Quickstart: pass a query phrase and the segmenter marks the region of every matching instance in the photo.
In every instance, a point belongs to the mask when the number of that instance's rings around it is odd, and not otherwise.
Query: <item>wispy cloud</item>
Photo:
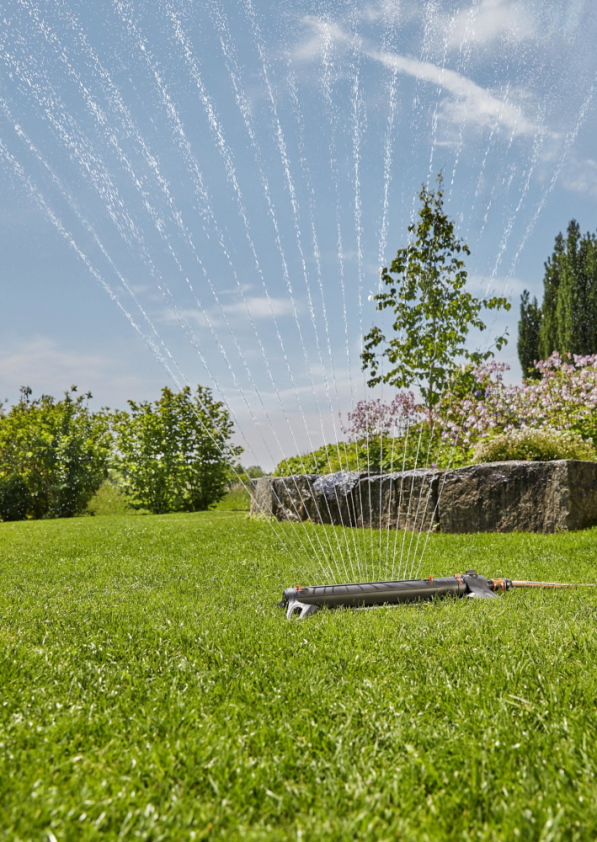
[[[528,4],[519,0],[483,0],[480,4],[474,3],[458,12],[449,36],[449,46],[455,49],[460,49],[463,43],[490,44],[499,39],[506,39],[512,43],[518,43],[535,37],[537,30],[537,22],[530,10]]]
[[[515,135],[534,135],[538,128],[536,122],[525,115],[522,109],[510,99],[498,95],[459,72],[405,55],[380,49],[376,45],[364,38],[345,31],[340,25],[312,16],[306,16],[303,20],[313,30],[313,37],[295,51],[294,58],[301,61],[313,61],[320,57],[326,44],[343,45],[359,52],[362,56],[385,66],[399,74],[432,84],[445,91],[448,97],[443,103],[442,112],[445,118],[453,121],[501,125]]]
[[[597,161],[591,158],[581,159],[577,158],[570,162],[563,175],[562,182],[563,186],[569,191],[595,197],[597,196]]]
[[[29,385],[33,388],[40,384],[55,384],[60,381],[62,390],[68,389],[71,384],[77,384],[86,390],[90,379],[106,373],[111,364],[104,356],[74,353],[61,349],[56,341],[45,337],[36,337],[27,341],[21,342],[8,354],[0,358],[0,380],[5,388],[13,391],[23,385]],[[47,386],[40,386],[47,391]]]
[[[82,393],[90,389],[96,398],[95,405],[105,401],[113,405],[125,405],[127,399],[153,394],[158,389],[158,383],[165,379],[161,375],[157,381],[152,377],[129,374],[122,366],[122,360],[109,354],[97,353],[85,353],[68,347],[47,336],[36,336],[23,340],[14,341],[9,351],[0,358],[0,400],[9,399],[11,403],[15,401],[21,386],[31,386],[36,397],[45,392],[58,397],[73,384],[77,385]]]
[[[185,322],[201,327],[219,327],[224,324],[223,313],[236,321],[249,317],[255,320],[264,320],[285,317],[293,314],[292,302],[286,298],[259,296],[251,296],[222,305],[221,311],[214,308],[203,310],[196,308],[173,309],[168,307],[161,314],[161,321],[173,324]],[[297,312],[301,312],[300,304],[297,302]]]
[[[293,307],[290,299],[284,298],[273,298],[265,296],[252,296],[234,303],[225,305],[223,308],[227,313],[246,315],[247,311],[253,319],[267,319],[275,317],[277,318],[293,314]]]
[[[520,295],[524,289],[529,286],[519,278],[514,276],[499,275],[494,278],[490,275],[472,274],[468,276],[467,283],[468,291],[477,296],[506,296],[510,297]]]

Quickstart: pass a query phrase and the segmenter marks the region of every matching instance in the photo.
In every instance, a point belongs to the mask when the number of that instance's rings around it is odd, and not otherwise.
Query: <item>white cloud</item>
[[[211,311],[203,310],[196,308],[178,308],[175,310],[171,308],[167,308],[159,315],[159,320],[168,324],[183,325],[186,323],[192,323],[200,327],[218,326],[223,323],[215,317]]]
[[[395,26],[404,18],[406,14],[418,11],[417,6],[410,10],[404,8],[404,4],[399,0],[381,0],[381,2],[374,4],[368,4],[363,7],[361,14],[362,19],[370,24],[381,20],[388,26]]]
[[[319,57],[327,44],[333,43],[357,50],[365,57],[382,64],[400,74],[435,85],[445,91],[449,96],[442,105],[442,114],[448,120],[465,121],[484,125],[497,123],[517,135],[534,135],[538,127],[511,99],[501,98],[489,89],[484,88],[459,72],[408,56],[380,49],[364,38],[347,32],[340,25],[311,16],[307,16],[302,20],[310,26],[314,33],[314,37],[295,51],[294,56],[297,60],[312,61]]]
[[[520,295],[525,288],[528,288],[528,283],[523,282],[520,278],[513,276],[499,275],[495,277],[488,275],[472,274],[468,276],[467,283],[468,291],[477,296],[481,295],[490,297],[495,296],[503,296],[510,297]]]
[[[253,319],[266,319],[274,317],[280,317],[294,314],[291,299],[283,298],[273,298],[265,296],[253,296],[231,304],[227,304],[222,308],[228,313],[246,315],[247,311]]]
[[[512,42],[519,42],[535,37],[537,24],[526,3],[515,0],[482,0],[481,4],[473,4],[467,9],[462,9],[457,15],[450,33],[449,42],[450,47],[460,49],[464,43],[489,44],[498,39],[506,39]]]
[[[85,390],[90,379],[105,375],[110,363],[102,356],[71,353],[60,349],[56,341],[45,337],[37,337],[31,340],[18,343],[12,352],[0,359],[0,380],[3,386],[13,391],[23,385],[27,385],[47,391],[46,383],[53,384],[60,383],[62,390],[68,389],[71,384],[78,384]]]
[[[291,300],[287,298],[260,296],[249,296],[233,302],[222,305],[221,311],[214,308],[202,310],[198,308],[173,309],[168,307],[161,313],[161,321],[173,324],[178,324],[182,322],[192,323],[200,327],[221,327],[224,323],[222,313],[232,317],[244,318],[248,316],[256,320],[261,320],[284,317],[293,314],[293,308]],[[299,304],[295,302],[297,307],[297,312],[302,312]]]
[[[583,160],[577,159],[573,160],[565,171],[562,180],[563,185],[566,189],[576,193],[597,197],[597,162],[593,159],[588,158]]]

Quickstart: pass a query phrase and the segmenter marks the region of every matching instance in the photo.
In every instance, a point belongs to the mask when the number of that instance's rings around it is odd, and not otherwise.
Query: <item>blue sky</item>
[[[574,216],[585,231],[597,229],[596,72],[597,17],[585,0],[519,0],[335,2],[240,0],[157,0],[153,3],[10,0],[4,7],[0,41],[0,240],[2,251],[2,353],[0,359],[0,397],[15,401],[20,384],[57,395],[73,383],[94,393],[94,405],[125,406],[127,399],[156,399],[162,385],[206,384],[231,407],[246,461],[272,467],[280,458],[342,435],[337,418],[367,393],[359,367],[360,339],[377,315],[369,298],[377,287],[380,267],[404,244],[418,189],[443,169],[447,208],[472,251],[467,267],[473,291],[511,296],[513,308],[472,341],[484,346],[507,325],[512,339],[501,357],[512,364],[512,379],[520,378],[515,349],[519,295],[525,286],[540,297],[543,265],[556,235]]]

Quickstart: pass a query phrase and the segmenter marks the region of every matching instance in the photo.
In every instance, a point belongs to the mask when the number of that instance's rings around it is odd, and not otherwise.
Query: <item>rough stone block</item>
[[[437,506],[440,471],[420,469],[412,471],[379,475],[351,472],[344,472],[328,475],[301,475],[290,477],[264,477],[252,482],[251,514],[273,516],[282,521],[296,521],[310,520],[316,523],[368,528],[424,530],[437,526],[438,520]]]
[[[450,471],[418,470],[379,475],[349,472],[318,476],[264,477],[252,482],[251,514],[272,516],[281,521],[302,521],[364,528],[421,530],[438,529],[448,533],[495,532],[552,532],[575,530],[597,525],[597,463],[569,460],[548,462],[506,462],[481,464]]]
[[[441,532],[454,533],[493,532],[512,532],[517,531],[550,533],[586,528],[597,524],[597,463],[571,460],[559,460],[548,462],[518,461],[480,464],[446,472],[440,483],[439,494],[439,524]]]

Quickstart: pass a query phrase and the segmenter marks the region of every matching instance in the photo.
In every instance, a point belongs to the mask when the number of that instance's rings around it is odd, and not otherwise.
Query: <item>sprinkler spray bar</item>
[[[514,588],[541,588],[545,589],[560,588],[594,587],[594,584],[575,584],[544,582],[516,581],[504,578],[489,579],[480,575],[474,570],[468,570],[463,574],[456,574],[451,577],[403,580],[290,588],[284,590],[280,607],[285,609],[289,620],[297,610],[301,619],[314,613],[323,607],[333,608],[338,607],[365,608],[388,604],[393,604],[422,601],[450,596],[459,597],[495,599],[498,592],[508,591]]]

